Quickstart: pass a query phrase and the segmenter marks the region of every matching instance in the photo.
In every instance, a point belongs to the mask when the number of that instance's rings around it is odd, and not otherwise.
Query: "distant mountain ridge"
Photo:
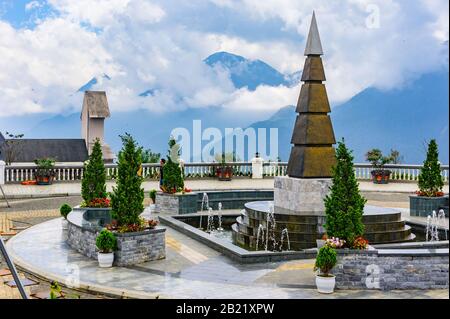
[[[301,72],[285,75],[281,73],[266,63],[260,60],[250,60],[238,55],[233,54],[226,52],[218,52],[211,55],[204,60],[205,63],[211,67],[220,66],[230,72],[230,76],[233,83],[236,88],[240,88],[247,87],[250,91],[254,91],[259,85],[278,86],[282,85],[290,87],[294,85],[298,84]]]
[[[344,104],[333,108],[331,114],[335,135],[337,140],[345,139],[346,144],[353,150],[356,162],[365,162],[365,153],[372,148],[379,148],[387,154],[391,148],[399,150],[404,157],[405,163],[414,164],[420,164],[424,161],[426,154],[425,143],[434,137],[438,142],[440,153],[440,162],[449,164],[449,96],[448,92],[449,78],[448,70],[437,72],[423,75],[418,79],[405,87],[388,91],[383,91],[373,88],[366,89]],[[261,121],[250,125],[250,127],[277,127],[279,131],[279,155],[284,161],[289,158],[291,146],[290,141],[296,117],[295,106],[288,106],[281,109],[266,121]]]
[[[406,86],[387,91],[369,88],[361,92],[344,104],[334,107],[331,113],[336,139],[344,137],[349,147],[354,150],[355,161],[363,162],[366,151],[377,146],[387,153],[391,148],[398,149],[404,156],[404,162],[412,164],[422,164],[425,155],[424,142],[432,138],[436,138],[440,148],[440,161],[449,164],[448,134],[449,98],[448,88],[449,82],[449,74],[448,69],[423,75]],[[287,161],[290,153],[292,131],[296,115],[293,106],[281,107],[281,108],[266,120],[259,121],[239,119],[222,107],[187,109],[183,111],[157,114],[144,110],[137,110],[130,112],[113,112],[112,117],[106,121],[106,140],[116,152],[121,147],[118,135],[128,132],[136,136],[137,140],[144,146],[165,154],[167,147],[167,140],[173,128],[182,127],[192,130],[192,120],[201,118],[203,127],[215,127],[221,129],[229,127],[279,128],[279,155],[283,161]],[[219,65],[228,70],[237,87],[255,88],[259,85],[289,85],[289,78],[260,60],[252,61],[240,56],[224,52],[218,52],[205,59],[205,63],[213,67]],[[24,129],[19,129],[29,137],[43,137],[75,138],[80,136],[80,120],[79,113],[65,116],[57,115],[44,120],[33,115],[28,122],[25,117],[16,120],[18,131],[21,124]],[[80,89],[98,89],[92,78],[89,85],[84,85]],[[98,82],[108,80],[99,75]],[[153,94],[155,89],[149,89],[146,94]]]

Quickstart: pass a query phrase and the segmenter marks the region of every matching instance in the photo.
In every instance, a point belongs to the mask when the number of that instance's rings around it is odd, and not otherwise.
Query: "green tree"
[[[344,140],[338,143],[336,151],[337,164],[332,169],[332,180],[331,193],[327,195],[324,201],[325,205],[326,221],[325,228],[329,237],[336,237],[346,240],[347,244],[351,246],[356,237],[364,235],[364,226],[362,222],[362,217],[366,200],[360,193],[354,170],[353,161],[353,157],[350,151],[345,146]]]
[[[165,191],[169,193],[173,193],[181,191],[184,189],[184,182],[183,175],[180,168],[179,164],[180,148],[172,136],[169,140],[169,149],[166,163],[163,167],[163,186]]]
[[[424,161],[423,166],[418,177],[418,184],[420,192],[423,196],[431,197],[435,197],[439,195],[443,188],[444,183],[443,178],[441,174],[441,169],[440,164],[438,160],[438,146],[436,140],[432,139],[428,144],[428,148],[426,160]]]
[[[140,174],[142,163],[142,148],[138,147],[133,137],[126,132],[125,136],[121,136],[123,146],[118,156],[118,175],[116,184],[111,195],[111,200],[112,214],[113,218],[117,220],[119,226],[135,224],[140,224],[140,219],[139,215],[143,212],[144,208],[143,204],[144,196],[144,191],[141,187],[144,178]]]
[[[99,198],[107,198],[106,185],[106,173],[104,164],[101,144],[99,139],[96,139],[93,147],[91,155],[89,156],[89,160],[84,163],[84,167],[82,183],[81,188],[81,194],[83,199],[87,205],[93,200]]]
[[[24,134],[16,134],[6,131],[5,134],[6,138],[4,138],[0,131],[0,153],[2,154],[5,161],[7,165],[11,165],[12,163],[16,161],[23,151],[20,140],[24,137]]]
[[[161,157],[161,154],[159,153],[155,153],[150,149],[145,149],[147,150],[143,151],[142,158],[142,162],[145,163],[158,163]]]

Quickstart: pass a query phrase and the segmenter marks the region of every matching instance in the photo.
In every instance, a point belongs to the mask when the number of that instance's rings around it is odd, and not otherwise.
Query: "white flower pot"
[[[103,268],[107,268],[112,267],[112,266],[114,259],[114,253],[100,253],[99,251],[98,256],[99,267]]]
[[[330,294],[334,292],[335,282],[335,276],[333,275],[329,275],[329,277],[325,277],[317,275],[316,276],[316,283],[317,289],[319,293]]]

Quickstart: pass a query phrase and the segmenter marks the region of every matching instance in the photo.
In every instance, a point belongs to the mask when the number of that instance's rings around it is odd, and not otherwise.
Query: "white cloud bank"
[[[106,89],[112,110],[123,111],[135,108],[145,108],[156,112],[173,111],[188,107],[202,107],[218,105],[234,110],[268,111],[297,102],[299,87],[294,88],[261,86],[253,92],[243,89],[235,89],[226,73],[206,67],[201,59],[217,51],[225,51],[265,61],[282,72],[290,73],[303,69],[303,52],[312,10],[316,11],[325,54],[324,59],[330,100],[335,103],[345,101],[369,86],[388,89],[401,85],[423,73],[435,70],[448,63],[447,50],[442,44],[448,40],[448,0],[395,1],[391,0],[350,0],[333,2],[324,0],[216,0],[197,2],[185,0],[146,1],[132,0],[47,0],[57,13],[40,20],[34,29],[16,29],[0,19],[0,116],[47,112],[65,112],[77,110],[81,104],[81,94],[73,94],[77,89],[93,77],[106,73],[112,80],[100,81],[94,89]],[[278,39],[266,38],[260,34],[254,38],[228,31],[228,25],[218,26],[223,32],[202,29],[203,17],[195,13],[208,6],[215,6],[225,15],[242,15],[255,24],[281,20],[282,29],[278,31],[292,36]],[[32,1],[25,7],[31,11],[42,2]],[[155,94],[145,97],[137,96],[148,89],[153,89]],[[379,27],[372,28],[366,21],[379,22]]]

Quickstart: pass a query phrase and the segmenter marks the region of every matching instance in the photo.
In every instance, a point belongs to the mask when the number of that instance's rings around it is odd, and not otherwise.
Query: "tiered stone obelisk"
[[[321,56],[323,53],[315,15],[313,12],[312,20],[307,41],[305,52],[306,59],[302,76],[303,83],[296,109],[298,114],[295,124],[291,142],[293,144],[287,170],[287,177],[276,177],[275,182],[274,201],[275,213],[280,214],[307,215],[324,215],[324,208],[323,199],[328,194],[331,183],[331,168],[335,162],[335,151],[332,145],[336,143],[330,116],[328,115],[331,111],[325,86],[322,82],[326,80]]]

